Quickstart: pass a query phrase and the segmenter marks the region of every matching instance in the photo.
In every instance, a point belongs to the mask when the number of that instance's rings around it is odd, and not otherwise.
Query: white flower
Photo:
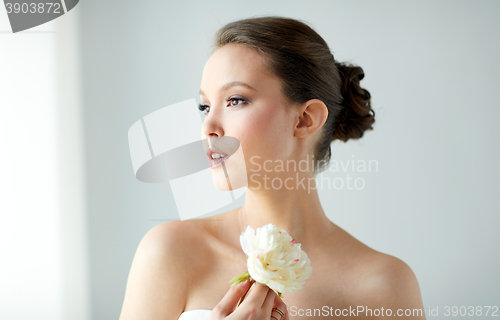
[[[249,275],[256,281],[266,285],[279,293],[288,293],[296,291],[302,288],[303,283],[308,279],[312,271],[310,261],[305,252],[301,250],[301,245],[294,240],[286,231],[271,224],[258,228],[256,232],[249,225],[240,238],[240,242],[243,250],[247,256],[247,266]]]

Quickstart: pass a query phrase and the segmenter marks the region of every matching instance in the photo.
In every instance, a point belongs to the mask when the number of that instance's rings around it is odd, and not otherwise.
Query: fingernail
[[[249,281],[248,277],[247,279],[246,279],[238,284],[240,286],[241,286]]]

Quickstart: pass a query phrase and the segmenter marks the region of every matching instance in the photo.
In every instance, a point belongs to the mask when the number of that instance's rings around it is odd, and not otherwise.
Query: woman
[[[358,85],[364,74],[361,68],[336,62],[326,43],[312,28],[297,20],[279,17],[258,17],[230,23],[217,32],[214,51],[205,65],[200,89],[201,109],[207,112],[201,132],[213,141],[226,136],[237,138],[245,155],[244,160],[248,176],[245,204],[241,207],[213,217],[160,224],[149,231],[139,245],[131,269],[120,319],[255,319],[275,319],[330,318],[335,315],[350,318],[391,318],[398,315],[414,319],[424,319],[421,296],[417,280],[410,268],[399,259],[376,251],[361,243],[328,219],[323,210],[316,190],[308,185],[317,173],[326,168],[331,155],[330,144],[335,139],[345,141],[362,137],[365,130],[372,129],[374,113],[370,106],[370,94]],[[280,297],[267,287],[254,283],[242,303],[236,308],[238,301],[248,289],[248,280],[229,290],[228,280],[246,270],[246,257],[240,246],[239,237],[248,225],[255,229],[269,223],[287,230],[297,241],[310,258],[313,272],[301,290]],[[313,166],[284,170],[276,165],[285,161],[296,163],[316,159]],[[211,167],[215,185],[222,189],[225,168],[219,165]],[[236,163],[228,156],[223,163],[229,170]],[[412,316],[397,310],[416,309]]]

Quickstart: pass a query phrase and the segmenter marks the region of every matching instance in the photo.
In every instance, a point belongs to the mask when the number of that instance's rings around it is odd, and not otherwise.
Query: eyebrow
[[[258,91],[256,89],[244,82],[238,81],[232,81],[234,82],[230,82],[221,87],[220,91],[224,91],[227,90],[232,87],[237,86],[242,86],[254,91]],[[200,95],[206,96],[204,92],[200,89]]]

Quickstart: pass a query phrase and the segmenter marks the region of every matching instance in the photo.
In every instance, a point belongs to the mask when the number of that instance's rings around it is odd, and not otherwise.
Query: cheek
[[[239,128],[239,135],[241,138],[240,142],[241,142],[246,158],[253,156],[260,156],[263,160],[270,159],[282,159],[287,151],[287,136],[289,133],[287,129],[286,120],[282,112],[262,112],[251,117],[247,117],[243,123]]]

